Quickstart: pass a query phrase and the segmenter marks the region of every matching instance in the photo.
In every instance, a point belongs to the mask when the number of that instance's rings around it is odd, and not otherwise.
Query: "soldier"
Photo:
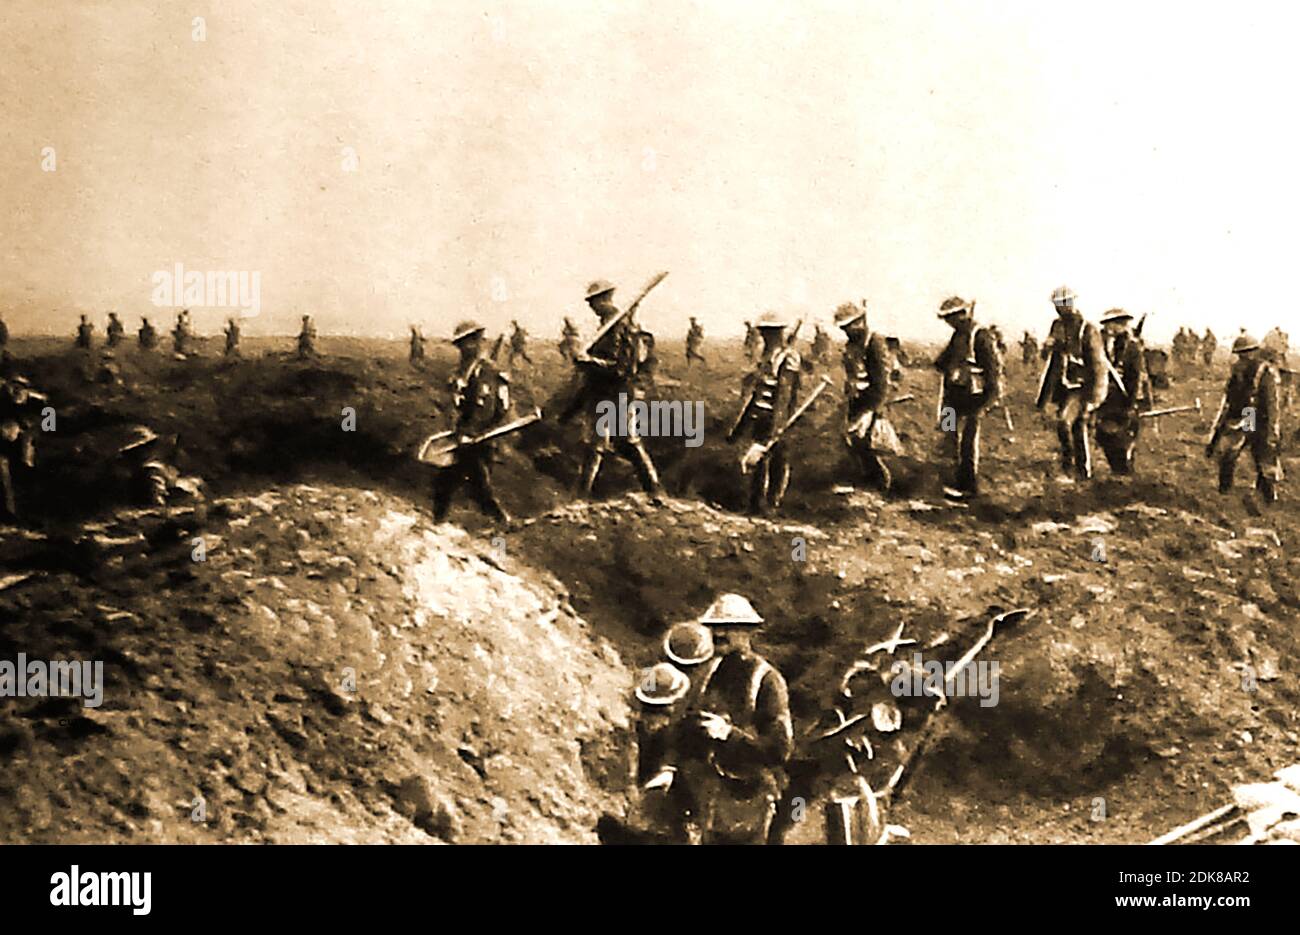
[[[700,350],[704,337],[704,330],[695,317],[691,316],[685,343],[685,348],[686,367],[688,368],[693,360],[699,360],[703,365],[706,361]]]
[[[1146,367],[1152,386],[1159,389],[1167,389],[1172,384],[1169,375],[1169,353],[1162,348],[1147,348],[1144,353]]]
[[[758,353],[761,343],[758,328],[750,321],[746,320],[744,323],[745,327],[744,350],[745,355],[748,360],[753,361]]]
[[[172,332],[174,354],[178,356],[185,356],[188,350],[189,326],[188,310],[183,310],[177,315],[175,325]]]
[[[940,428],[945,434],[949,449],[956,454],[957,468],[953,485],[944,489],[947,496],[966,497],[978,494],[978,475],[980,451],[980,424],[983,413],[993,406],[1001,396],[1003,366],[996,335],[990,328],[976,326],[974,319],[974,302],[954,296],[943,301],[938,314],[954,331],[951,339],[934,363],[934,367],[942,376],[939,408]]]
[[[1206,457],[1212,459],[1218,454],[1219,466],[1218,489],[1221,494],[1231,490],[1237,461],[1243,449],[1249,447],[1256,467],[1256,489],[1265,503],[1274,503],[1278,498],[1278,487],[1283,477],[1280,448],[1281,438],[1279,389],[1280,381],[1276,367],[1261,354],[1261,344],[1250,335],[1244,334],[1235,340],[1232,349],[1234,360],[1222,403],[1206,448]],[[1220,441],[1225,442],[1219,451]]]
[[[1057,407],[1056,425],[1063,472],[1085,480],[1092,476],[1092,466],[1089,430],[1095,412],[1106,398],[1110,369],[1100,331],[1074,308],[1075,294],[1067,287],[1058,287],[1052,297],[1058,317],[1052,326],[1043,350],[1048,356],[1048,364],[1044,371],[1036,404],[1040,410],[1051,404]]]
[[[527,332],[519,326],[518,322],[511,320],[512,330],[509,341],[510,347],[509,364],[512,368],[515,364],[516,358],[521,357],[531,364],[532,362],[527,352]]]
[[[1135,446],[1141,423],[1139,411],[1152,408],[1153,400],[1142,341],[1131,329],[1132,316],[1123,310],[1118,308],[1109,310],[1101,320],[1106,355],[1111,364],[1110,384],[1105,399],[1096,412],[1096,437],[1114,475],[1129,475],[1133,471]]]
[[[829,336],[819,323],[814,325],[814,334],[811,346],[811,355],[813,360],[818,363],[824,362],[830,352],[831,341]]]
[[[426,355],[425,348],[425,342],[422,333],[417,325],[413,324],[410,327],[409,361],[412,365],[418,365],[424,361]]]
[[[577,361],[581,376],[581,388],[558,418],[565,423],[580,411],[586,411],[589,435],[578,489],[588,496],[592,494],[604,457],[617,451],[633,465],[643,488],[654,503],[662,503],[662,488],[656,469],[640,437],[634,419],[627,425],[625,434],[617,437],[599,420],[597,409],[602,401],[617,405],[620,394],[625,395],[629,404],[643,395],[642,384],[653,364],[649,357],[650,337],[625,315],[603,334]],[[596,280],[587,287],[585,299],[604,327],[620,313],[613,301],[614,285],[604,280]]]
[[[1022,364],[1027,367],[1036,361],[1039,356],[1039,347],[1035,336],[1030,331],[1025,330],[1021,340]]]
[[[473,321],[464,321],[458,325],[451,340],[460,353],[459,361],[450,381],[451,405],[454,421],[453,430],[460,444],[449,467],[439,469],[435,475],[433,491],[434,518],[441,523],[448,514],[455,491],[463,482],[468,484],[474,497],[485,513],[502,523],[510,522],[510,518],[496,497],[491,480],[491,464],[496,450],[492,441],[473,444],[473,438],[502,424],[510,411],[509,378],[483,354],[484,327]]]
[[[560,355],[571,362],[575,361],[581,349],[578,343],[579,330],[569,317],[565,316],[563,320],[562,334],[559,344]]]
[[[789,483],[790,466],[784,441],[778,441],[759,456],[757,446],[769,445],[776,433],[790,417],[797,404],[801,381],[801,361],[798,353],[786,340],[786,323],[774,313],[764,313],[757,326],[764,344],[757,365],[744,379],[742,393],[746,401],[738,419],[728,436],[730,442],[747,433],[751,440],[751,446],[741,463],[751,472],[748,507],[750,514],[761,515],[769,509],[779,508]]]
[[[156,328],[152,325],[147,317],[142,317],[142,323],[138,331],[138,342],[141,349],[147,351],[152,350],[157,347],[158,337]]]
[[[120,344],[124,337],[124,328],[116,312],[109,312],[106,330],[107,347],[114,348]]]
[[[698,621],[711,628],[718,652],[700,672],[685,700],[686,710],[673,731],[667,765],[644,786],[648,790],[676,791],[685,805],[687,840],[694,844],[765,844],[786,782],[785,768],[794,744],[787,685],[781,673],[751,647],[752,632],[764,622],[746,598],[737,594],[722,594]]]
[[[886,414],[891,392],[891,357],[886,337],[867,328],[866,309],[848,302],[838,308],[835,325],[846,333],[847,341],[842,356],[845,373],[846,431],[843,439],[857,461],[866,480],[884,492],[890,489],[892,477],[882,455],[886,453],[901,454],[901,448],[895,431]]]
[[[7,370],[0,384],[0,519],[16,521],[18,517],[15,476],[21,469],[32,470],[35,465],[35,433],[33,429],[39,407],[46,397],[32,390],[27,378]]]
[[[314,323],[310,315],[304,314],[301,318],[301,326],[297,341],[297,351],[299,359],[306,359],[318,356],[315,344],[317,333]]]
[[[80,321],[77,330],[75,345],[77,349],[87,350],[91,349],[93,342],[94,325],[90,323],[87,315],[81,314]]]
[[[240,355],[239,344],[240,346],[241,332],[239,324],[233,317],[226,321],[224,355],[227,357],[235,357]]]
[[[1217,338],[1208,326],[1200,342],[1200,354],[1203,364],[1207,367],[1212,366],[1214,355],[1217,350]]]
[[[1275,326],[1266,334],[1262,347],[1271,354],[1276,364],[1285,368],[1289,349],[1289,336],[1279,327]]]
[[[142,316],[141,325],[137,332],[138,345],[143,350],[147,351],[156,348],[158,341],[158,334],[156,329],[152,324],[147,317]]]
[[[0,351],[3,351],[7,346],[9,339],[9,330],[6,324],[2,318],[0,318]]]

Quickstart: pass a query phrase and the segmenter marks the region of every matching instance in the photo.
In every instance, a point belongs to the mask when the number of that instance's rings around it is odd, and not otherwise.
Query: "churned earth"
[[[499,528],[463,505],[440,527],[427,514],[428,478],[409,453],[438,424],[434,412],[450,355],[442,348],[425,370],[408,368],[394,342],[323,341],[324,359],[306,363],[254,347],[244,362],[121,357],[124,387],[82,383],[87,361],[34,347],[28,370],[58,408],[60,429],[42,441],[43,474],[27,480],[34,530],[4,534],[0,574],[22,578],[0,591],[0,658],[87,655],[106,661],[105,705],[0,699],[0,744],[9,765],[0,781],[0,840],[593,840],[598,817],[625,814],[630,692],[638,668],[658,660],[665,628],[700,613],[720,590],[744,592],[769,621],[757,643],[790,681],[798,744],[784,816],[787,841],[821,841],[823,804],[856,786],[847,756],[878,791],[905,764],[888,816],[917,842],[1146,841],[1228,800],[1231,785],[1265,779],[1297,758],[1296,511],[1290,502],[1263,512],[1242,492],[1220,499],[1201,451],[1222,375],[1181,374],[1160,405],[1204,400],[1204,415],[1169,418],[1140,442],[1140,478],[1063,484],[1054,472],[1054,435],[1030,405],[1035,373],[1012,364],[1009,428],[996,413],[985,424],[985,497],[968,505],[945,502],[934,468],[931,373],[906,369],[902,389],[920,399],[895,411],[908,450],[890,497],[857,489],[837,437],[834,389],[793,433],[794,482],[784,515],[767,521],[743,517],[734,451],[721,441],[736,410],[742,361],[733,345],[705,345],[710,364],[685,370],[677,347],[664,341],[659,397],[705,403],[704,445],[650,439],[671,497],[656,509],[638,492],[627,465],[611,462],[595,502],[575,502],[566,490],[577,470],[577,427],[542,422],[504,447],[497,483],[517,521]],[[215,500],[206,516],[129,512],[93,484],[105,460],[83,441],[136,418],[180,437],[179,467],[206,480]],[[899,636],[891,659],[955,660],[983,634],[992,614],[1019,607],[1033,614],[997,632],[978,658],[998,666],[997,701],[906,699],[897,729],[864,716],[881,689],[867,670],[840,687],[868,646]],[[563,394],[568,372],[551,349],[513,374],[521,411]],[[191,820],[200,796],[208,819]]]

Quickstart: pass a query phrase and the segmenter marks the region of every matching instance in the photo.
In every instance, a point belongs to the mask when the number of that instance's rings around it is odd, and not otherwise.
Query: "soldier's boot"
[[[628,442],[629,459],[637,473],[643,489],[649,496],[653,503],[660,505],[663,501],[663,488],[656,469],[644,445],[640,439]]]
[[[434,519],[439,523],[445,521],[449,512],[455,490],[459,483],[459,474],[455,466],[438,471],[434,478],[432,500]]]
[[[592,446],[586,453],[579,478],[578,490],[581,495],[588,497],[592,496],[603,458],[602,452]]]
[[[1235,455],[1230,451],[1224,453],[1220,459],[1218,475],[1218,490],[1220,494],[1227,494],[1233,487],[1235,470]]]
[[[1261,472],[1257,479],[1256,487],[1259,494],[1264,503],[1269,504],[1276,503],[1278,499],[1277,487],[1274,479],[1267,474]]]
[[[860,451],[858,457],[861,471],[867,482],[876,487],[882,492],[888,492],[892,485],[892,475],[882,458],[870,451]]]
[[[511,522],[511,516],[504,508],[497,497],[491,480],[490,467],[486,460],[480,460],[472,466],[469,475],[470,481],[477,501],[483,511],[490,517],[503,524]]]
[[[1073,473],[1074,467],[1074,445],[1069,423],[1058,421],[1056,426],[1061,460],[1061,470],[1067,474]]]
[[[791,470],[789,462],[782,458],[779,464],[773,468],[776,473],[776,482],[771,488],[770,502],[773,509],[779,509],[789,485]]]

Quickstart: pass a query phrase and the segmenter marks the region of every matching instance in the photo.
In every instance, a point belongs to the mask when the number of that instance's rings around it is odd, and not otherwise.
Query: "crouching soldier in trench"
[[[1131,329],[1132,316],[1121,309],[1111,309],[1101,320],[1104,333],[1105,352],[1111,364],[1111,382],[1105,400],[1096,412],[1096,438],[1106,457],[1112,472],[1119,476],[1133,473],[1135,448],[1141,425],[1140,411],[1152,408],[1152,392],[1145,361],[1145,351],[1141,340]]]
[[[801,363],[799,354],[785,340],[786,323],[773,313],[765,313],[757,325],[764,345],[757,365],[744,379],[741,391],[746,401],[728,437],[730,442],[748,433],[752,444],[742,458],[742,472],[750,472],[748,507],[750,514],[762,514],[769,509],[779,508],[789,483],[790,466],[784,440],[771,443],[774,436],[795,411],[801,383]]]
[[[147,426],[139,425],[131,428],[125,441],[118,449],[119,467],[128,501],[139,506],[164,507],[187,503],[197,505],[204,500],[203,483],[198,477],[184,477],[173,463],[180,439],[176,435],[160,436]]]
[[[845,376],[846,424],[845,443],[857,461],[865,479],[883,491],[888,491],[892,482],[891,474],[883,458],[884,453],[901,454],[901,445],[886,412],[891,392],[891,355],[885,336],[868,328],[865,308],[846,302],[837,311],[836,326],[845,332],[847,340],[843,353]]]
[[[763,621],[743,595],[723,594],[698,621],[712,629],[717,653],[694,679],[688,695],[679,702],[686,708],[673,729],[667,764],[644,788],[674,793],[685,806],[683,819],[687,840],[693,844],[766,844],[786,779],[785,770],[794,742],[786,681],[774,667],[751,648],[751,634]]]
[[[1036,405],[1041,410],[1050,403],[1057,407],[1056,425],[1063,473],[1085,480],[1092,477],[1092,462],[1089,433],[1094,414],[1106,398],[1110,370],[1100,331],[1074,307],[1075,293],[1066,287],[1058,287],[1051,296],[1058,316],[1043,347],[1048,361],[1043,374]]]
[[[1218,490],[1225,494],[1232,489],[1236,464],[1243,450],[1249,447],[1256,467],[1256,489],[1264,503],[1276,503],[1283,474],[1281,459],[1280,380],[1276,367],[1262,355],[1259,341],[1244,333],[1236,339],[1232,348],[1234,360],[1221,405],[1206,450],[1207,459],[1218,457]]]
[[[942,376],[938,412],[940,430],[944,432],[946,446],[956,454],[957,467],[953,485],[944,489],[949,496],[968,497],[978,494],[981,419],[984,412],[1000,399],[1002,382],[1002,362],[996,334],[989,328],[974,325],[974,302],[954,296],[943,301],[938,314],[953,330],[953,336],[933,365]]]
[[[474,443],[473,438],[501,425],[510,411],[509,377],[484,356],[482,344],[484,327],[470,320],[459,324],[451,339],[460,354],[458,365],[450,381],[451,405],[454,421],[453,431],[460,443],[453,453],[451,464],[438,470],[433,482],[433,508],[435,519],[441,523],[449,512],[454,493],[463,482],[468,484],[475,499],[486,514],[501,522],[508,522],[510,518],[496,497],[491,478],[491,465],[496,451],[492,441]]]

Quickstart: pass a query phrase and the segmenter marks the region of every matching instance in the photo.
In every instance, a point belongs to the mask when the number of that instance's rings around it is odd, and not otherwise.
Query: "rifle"
[[[644,298],[668,275],[668,271],[662,271],[651,279],[631,304],[602,324],[592,339],[578,356],[579,361],[595,363],[607,366],[612,366],[612,362],[589,356],[592,350],[601,339],[623,319],[632,316]]]
[[[846,429],[846,433],[851,435],[856,433],[865,422],[877,414],[874,410],[869,410],[860,416]],[[914,394],[909,394],[889,400],[884,404],[886,407],[913,401],[917,398]]]
[[[765,443],[753,443],[741,458],[741,466],[744,475],[775,446],[781,438],[807,410],[824,389],[831,383],[831,377],[823,376],[818,384],[799,406],[794,411],[784,424],[780,426]]]
[[[440,467],[448,467],[453,463],[455,451],[463,447],[468,448],[514,432],[541,419],[542,414],[539,408],[533,414],[516,419],[474,436],[462,443],[457,439],[455,430],[449,430],[437,433],[426,438],[417,451],[416,457],[418,461]]]
[[[1142,412],[1138,414],[1138,418],[1153,418],[1161,416],[1194,411],[1198,413],[1202,412],[1202,406],[1200,398],[1196,398],[1193,405],[1173,407],[1157,410],[1150,410]]]

